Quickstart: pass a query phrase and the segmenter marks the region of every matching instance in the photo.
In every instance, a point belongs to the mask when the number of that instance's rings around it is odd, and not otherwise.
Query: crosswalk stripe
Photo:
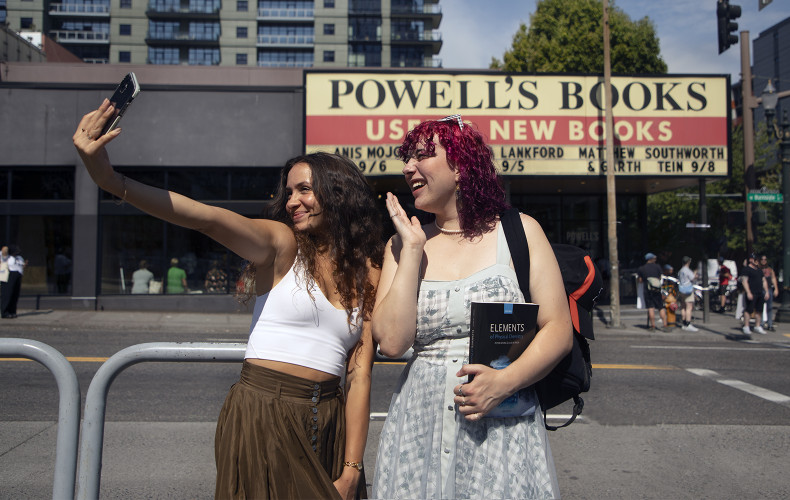
[[[696,375],[706,377],[714,380],[719,383],[748,393],[766,400],[790,407],[790,396],[779,393],[757,386],[739,380],[727,378],[716,372],[711,370],[695,368],[688,368],[687,371]]]

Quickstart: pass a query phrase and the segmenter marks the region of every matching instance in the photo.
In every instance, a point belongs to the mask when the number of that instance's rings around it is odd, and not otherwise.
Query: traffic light
[[[731,21],[741,16],[741,7],[737,5],[730,5],[728,0],[718,0],[717,9],[718,37],[718,49],[720,54],[727,50],[730,46],[738,43],[738,37],[735,33],[738,29],[738,24]]]

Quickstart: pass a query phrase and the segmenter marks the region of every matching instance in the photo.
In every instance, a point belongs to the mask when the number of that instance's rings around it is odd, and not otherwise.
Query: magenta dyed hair
[[[427,154],[435,154],[434,137],[438,137],[440,145],[445,149],[449,165],[455,171],[459,172],[459,198],[458,209],[461,227],[467,237],[477,236],[493,229],[499,214],[510,206],[505,202],[505,194],[493,163],[493,152],[476,129],[466,123],[462,130],[456,121],[431,121],[422,122],[407,134],[399,150],[399,156],[406,163],[420,146],[424,147]]]

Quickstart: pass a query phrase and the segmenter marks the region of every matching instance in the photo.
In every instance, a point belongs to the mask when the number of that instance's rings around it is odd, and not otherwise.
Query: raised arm
[[[559,266],[551,246],[539,224],[532,218],[522,214],[521,218],[527,238],[530,256],[530,293],[532,302],[539,304],[536,335],[523,354],[504,370],[497,370],[481,365],[466,365],[457,373],[459,377],[472,373],[476,376],[471,383],[463,385],[464,397],[456,397],[456,403],[466,402],[466,406],[460,406],[458,410],[470,420],[477,420],[497,405],[506,397],[525,387],[532,385],[547,375],[572,348],[572,326],[567,298]]]
[[[386,202],[387,210],[398,233],[390,239],[385,249],[384,259],[372,321],[372,337],[379,345],[380,352],[389,357],[398,357],[405,353],[412,345],[416,336],[417,299],[419,284],[419,273],[426,237],[416,216],[409,219],[394,195],[388,192]]]
[[[114,171],[105,147],[121,133],[121,129],[116,129],[100,137],[99,132],[113,113],[113,107],[106,98],[98,109],[86,114],[80,122],[73,136],[73,142],[91,177],[99,187],[151,215],[174,224],[202,232],[245,259],[260,265],[264,264],[273,265],[276,257],[284,250],[295,255],[295,242],[291,229],[278,222],[246,218],[228,210],[203,204],[179,194],[143,184]]]

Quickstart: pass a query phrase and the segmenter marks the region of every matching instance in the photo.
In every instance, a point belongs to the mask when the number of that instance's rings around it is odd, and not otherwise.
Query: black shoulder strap
[[[526,302],[531,302],[531,297],[529,290],[529,274],[530,266],[529,251],[526,237],[518,210],[513,207],[499,214],[507,241],[517,278]],[[570,425],[582,411],[584,404],[583,399],[577,395],[573,396],[574,405],[573,414],[569,420],[560,426],[549,426],[547,422],[547,413],[545,408],[543,409],[544,425],[548,430],[555,431],[560,428]]]
[[[531,296],[529,290],[529,286],[530,262],[528,245],[518,209],[514,208],[509,208],[500,215],[503,229],[508,245],[518,281],[526,302],[531,302]]]

